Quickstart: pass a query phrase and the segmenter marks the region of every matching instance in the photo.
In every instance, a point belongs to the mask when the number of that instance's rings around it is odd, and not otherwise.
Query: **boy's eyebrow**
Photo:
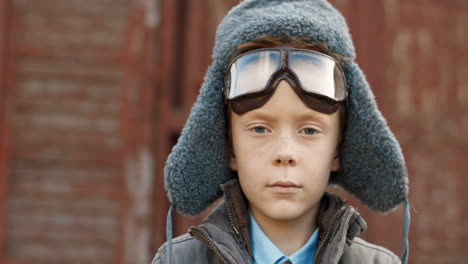
[[[317,121],[324,123],[327,123],[328,121],[328,115],[317,112],[303,112],[298,114],[299,116],[297,119],[300,121],[312,120]]]
[[[260,109],[255,109],[255,110],[248,112],[245,115],[245,117],[250,118],[256,118],[263,119],[269,121],[273,120],[275,117],[275,115],[267,113],[268,112],[263,111]]]

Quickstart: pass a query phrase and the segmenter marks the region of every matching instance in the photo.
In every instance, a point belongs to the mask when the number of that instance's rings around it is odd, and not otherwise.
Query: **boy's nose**
[[[289,167],[289,166],[293,167],[297,165],[298,161],[298,158],[295,154],[294,148],[295,148],[291,138],[289,135],[284,135],[279,138],[277,148],[275,151],[275,155],[273,160],[273,164],[276,166],[285,166]]]
[[[289,154],[279,154],[273,162],[275,166],[289,166],[293,167],[296,166],[297,162],[296,158],[293,155]]]

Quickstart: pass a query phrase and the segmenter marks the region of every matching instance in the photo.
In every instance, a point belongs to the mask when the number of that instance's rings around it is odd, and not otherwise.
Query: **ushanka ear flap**
[[[331,174],[331,182],[339,185],[355,196],[370,209],[381,212],[386,212],[392,210],[406,199],[408,191],[408,183],[407,172],[403,155],[400,146],[377,107],[374,96],[364,75],[358,65],[354,63],[348,63],[345,67],[347,81],[349,88],[347,122],[341,153],[341,170]]]
[[[199,95],[178,141],[168,158],[165,169],[165,186],[169,199],[181,214],[193,216],[199,214],[223,194],[219,186],[230,178],[225,149],[225,115],[223,107],[222,83],[223,73],[215,70],[216,66],[212,65],[208,70]]]

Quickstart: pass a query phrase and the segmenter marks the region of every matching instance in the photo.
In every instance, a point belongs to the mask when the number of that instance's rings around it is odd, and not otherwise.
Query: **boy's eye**
[[[269,131],[266,127],[258,126],[251,129],[251,130],[255,132],[256,133],[265,133]]]
[[[309,135],[313,135],[319,132],[315,129],[313,128],[305,128],[301,130],[303,131],[302,132],[305,134]]]

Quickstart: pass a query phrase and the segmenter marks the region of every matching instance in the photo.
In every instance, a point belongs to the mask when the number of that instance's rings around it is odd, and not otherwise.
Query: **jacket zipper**
[[[234,219],[232,215],[231,209],[228,203],[226,205],[226,209],[228,216],[229,221],[233,231],[234,231],[233,235],[234,235],[238,244],[241,249],[245,249],[246,248],[246,244],[241,237],[239,232],[236,228],[234,223]],[[231,229],[229,228],[227,229],[231,231]]]
[[[223,223],[215,221],[217,222],[214,222],[220,226],[224,227],[230,233],[233,235],[236,241],[236,242],[241,249],[244,249],[245,247],[245,242],[240,238],[240,234],[237,229],[233,226],[229,226]]]
[[[228,263],[224,258],[219,250],[214,243],[210,238],[207,233],[203,230],[197,227],[192,227],[190,231],[191,235],[200,240],[200,241],[204,241],[213,251],[219,260],[224,264],[228,264]]]
[[[230,224],[231,224],[231,226],[235,228],[235,226],[231,210],[229,203],[226,203],[226,208]]]
[[[314,258],[313,264],[316,264],[317,262],[318,257],[324,247],[324,246],[329,238],[332,226],[334,225],[338,217],[346,207],[347,206],[342,206],[333,216],[331,219],[330,224],[328,225],[325,237],[318,247]]]

